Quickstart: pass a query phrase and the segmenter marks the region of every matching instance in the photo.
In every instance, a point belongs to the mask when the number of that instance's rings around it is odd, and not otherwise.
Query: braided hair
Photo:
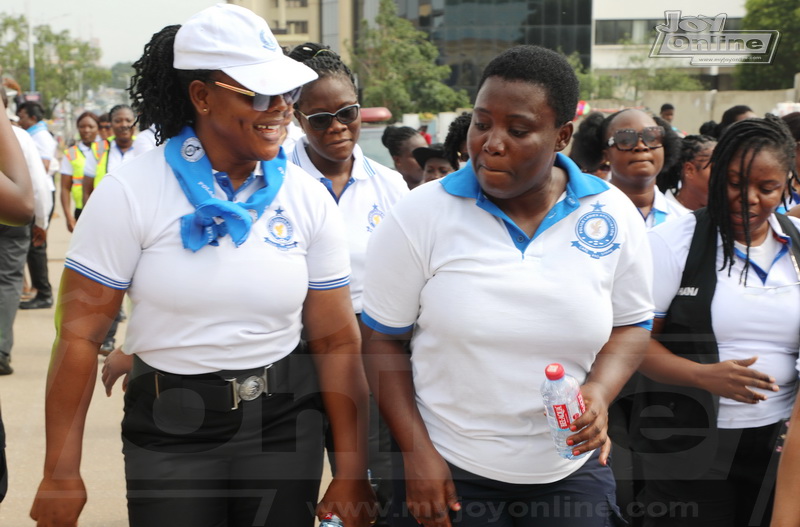
[[[398,127],[398,126],[389,125],[385,129],[382,135],[381,140],[382,144],[387,148],[391,156],[401,156],[402,154],[403,147],[408,140],[413,137],[420,135],[418,131],[411,127],[407,126]]]
[[[291,58],[306,65],[319,75],[319,79],[338,76],[349,79],[357,94],[355,78],[352,72],[342,60],[340,56],[328,46],[319,43],[307,42],[294,48],[288,55]],[[313,81],[305,86],[310,85],[317,81]],[[295,103],[295,109],[299,106]],[[303,96],[301,91],[300,100]]]
[[[669,190],[677,190],[683,178],[683,168],[685,163],[694,161],[698,154],[705,150],[712,144],[716,143],[717,140],[713,137],[705,135],[689,135],[681,139],[679,151],[677,153],[677,158],[673,165],[668,169],[661,172],[657,179],[657,185],[662,192]]]
[[[444,150],[446,158],[454,169],[458,169],[460,160],[459,151],[461,146],[466,140],[469,127],[471,123],[472,114],[468,112],[463,112],[451,122],[449,126],[447,135],[444,142]]]
[[[746,218],[749,213],[749,203],[747,197],[747,189],[751,167],[756,156],[763,151],[769,151],[785,169],[788,183],[788,175],[795,162],[795,143],[784,121],[768,113],[765,119],[755,118],[735,122],[724,131],[711,157],[711,171],[709,189],[708,211],[713,224],[718,230],[722,239],[723,259],[721,270],[728,268],[729,276],[734,263],[734,237],[728,191],[730,184],[728,178],[729,167],[736,156],[740,154],[739,167],[740,179],[738,183],[742,213]],[[746,285],[746,277],[749,266],[749,254],[751,242],[751,235],[748,222],[743,223],[747,253],[742,274]]]
[[[132,111],[132,109],[129,105],[125,104],[118,104],[114,106],[109,110],[108,115],[109,121],[113,121],[113,117],[116,112],[127,109]]]
[[[195,109],[188,95],[188,86],[193,80],[210,81],[213,70],[198,70],[190,71],[178,70],[173,67],[174,53],[173,49],[175,36],[181,25],[170,25],[155,33],[144,49],[143,56],[132,65],[135,71],[128,89],[134,112],[138,117],[138,123],[143,129],[155,124],[156,144],[161,144],[166,140],[179,134],[183,127],[195,121]]]
[[[579,167],[583,172],[588,173],[595,172],[602,163],[604,145],[602,139],[605,133],[601,134],[600,129],[607,117],[601,112],[592,112],[584,117],[572,139],[572,143],[569,156]]]

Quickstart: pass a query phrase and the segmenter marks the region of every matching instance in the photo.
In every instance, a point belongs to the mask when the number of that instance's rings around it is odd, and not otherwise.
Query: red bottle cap
[[[558,380],[564,377],[565,373],[564,369],[562,365],[558,363],[552,363],[545,368],[545,372],[547,379],[553,381]]]

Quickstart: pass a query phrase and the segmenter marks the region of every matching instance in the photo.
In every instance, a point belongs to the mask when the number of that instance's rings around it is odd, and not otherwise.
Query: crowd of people
[[[121,434],[130,525],[219,526],[286,525],[305,527],[336,515],[344,526],[547,527],[800,526],[800,432],[787,427],[800,413],[796,400],[800,357],[800,112],[780,118],[737,105],[688,136],[673,125],[675,106],[664,103],[658,115],[636,108],[589,113],[576,125],[579,85],[573,69],[561,54],[536,46],[514,46],[495,57],[482,73],[472,111],[457,116],[439,143],[422,128],[386,126],[382,139],[395,167],[385,167],[360,149],[361,110],[355,76],[334,50],[314,41],[283,51],[266,22],[244,7],[221,3],[154,34],[134,68],[129,105],[118,105],[102,116],[85,111],[76,120],[79,139],[59,154],[37,102],[18,106],[19,128],[0,116],[0,375],[10,375],[16,309],[59,308],[47,382],[45,471],[29,514],[42,527],[76,525],[89,494],[81,476],[83,429],[99,370],[108,395],[119,380],[125,393]],[[574,416],[566,443],[577,460],[557,455],[538,387],[554,361],[581,383],[583,413]],[[57,296],[47,277],[46,238],[54,206],[56,172],[60,174],[59,199],[71,239]],[[115,339],[126,296],[131,305],[124,345]],[[25,263],[36,295],[21,301]],[[7,481],[4,453],[0,458],[0,500]],[[331,482],[321,490],[323,464],[331,464]]]

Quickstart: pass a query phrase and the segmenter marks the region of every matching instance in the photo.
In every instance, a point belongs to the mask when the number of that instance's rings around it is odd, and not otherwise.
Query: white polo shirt
[[[55,158],[58,145],[56,140],[48,130],[46,125],[42,120],[28,129],[27,131],[36,145],[41,159],[51,161]],[[56,168],[52,167],[50,168],[54,170]]]
[[[115,141],[111,140],[109,143],[107,161],[107,173],[113,171],[123,163],[138,156],[143,153],[152,149],[145,141],[137,146],[137,138],[129,149],[123,152],[119,147]],[[84,171],[84,176],[94,178],[97,172],[97,165],[100,160],[97,159],[93,156],[88,156],[86,160]]]
[[[547,364],[559,362],[583,384],[597,355],[615,326],[650,325],[652,317],[652,270],[643,220],[624,193],[598,178],[582,173],[568,157],[558,154],[555,165],[568,171],[569,180],[565,191],[531,239],[482,193],[471,164],[443,179],[420,186],[394,207],[370,242],[362,319],[372,328],[389,335],[413,329],[411,363],[417,404],[436,448],[447,461],[483,477],[511,483],[546,483],[560,480],[578,469],[586,459],[571,462],[556,455],[539,391]]]
[[[66,267],[114,289],[127,289],[133,304],[126,337],[125,353],[135,353],[154,368],[180,374],[195,374],[228,369],[244,369],[267,365],[289,354],[300,341],[301,311],[308,289],[333,289],[348,284],[349,266],[341,214],[324,189],[291,163],[287,163],[287,172],[277,196],[254,225],[245,243],[236,248],[229,235],[219,239],[219,246],[207,246],[195,253],[183,247],[180,232],[180,218],[194,211],[164,157],[163,145],[119,167],[97,190],[83,212],[67,253]],[[263,175],[252,175],[234,195],[233,201],[245,201],[265,183]],[[216,197],[227,199],[218,175],[215,184]]]
[[[711,306],[712,327],[718,345],[720,361],[759,357],[751,368],[773,376],[780,388],[779,392],[764,392],[769,398],[754,405],[720,397],[718,426],[725,429],[760,427],[790,416],[798,373],[796,365],[800,346],[800,281],[789,254],[790,239],[785,236],[776,219],[772,217],[768,220],[772,229],[785,244],[769,238],[765,244],[770,252],[763,261],[773,261],[776,256],[781,256],[764,270],[766,274],[763,281],[751,263],[746,286],[739,282],[744,260],[737,257],[729,276],[728,270],[719,271],[723,261],[721,237],[717,237],[717,284]],[[649,234],[656,278],[654,289],[655,317],[664,318],[672,301],[679,293],[680,285],[696,223],[696,216],[690,214],[653,229]],[[791,217],[793,223],[800,229],[800,220]]]
[[[50,211],[53,206],[53,181],[47,174],[42,163],[40,153],[32,137],[24,130],[16,126],[11,126],[20,145],[30,175],[34,198],[35,225],[43,229],[48,229]]]
[[[683,216],[692,212],[691,210],[678,201],[674,189],[668,189],[664,192],[664,196],[671,210],[672,215],[671,218],[672,219]]]
[[[655,191],[653,204],[649,213],[644,219],[646,227],[650,229],[665,222],[679,217],[685,214],[674,203],[667,199],[665,195],[660,192],[656,186]],[[683,208],[683,206],[678,203],[676,204]]]
[[[367,244],[371,236],[388,211],[404,196],[409,193],[407,185],[399,173],[365,157],[360,147],[356,145],[353,152],[354,161],[350,179],[338,200],[338,205],[345,220],[352,271],[351,278],[351,296],[355,312],[360,314],[362,310],[363,280],[366,261]],[[303,136],[291,154],[290,160],[323,184],[332,198],[336,201],[331,182],[311,162],[306,149],[308,145],[307,139]]]

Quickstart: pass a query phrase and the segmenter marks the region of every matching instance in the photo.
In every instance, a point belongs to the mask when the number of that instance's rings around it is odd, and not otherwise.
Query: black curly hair
[[[756,156],[764,151],[774,154],[776,159],[785,169],[788,189],[788,175],[794,166],[796,142],[784,120],[768,113],[765,118],[752,118],[735,122],[725,129],[711,157],[711,172],[709,186],[708,210],[713,224],[718,230],[722,239],[723,259],[721,270],[728,268],[729,276],[734,262],[734,238],[728,194],[730,183],[728,179],[729,167],[736,156],[740,156],[738,169],[741,176],[738,183],[741,201],[741,211],[744,216],[749,215],[749,203],[747,199],[750,169]],[[746,284],[751,238],[749,224],[745,221],[744,230],[747,253],[742,275]]]
[[[128,89],[134,112],[138,117],[139,126],[143,129],[155,124],[156,144],[161,144],[166,140],[179,134],[184,125],[195,123],[195,111],[188,94],[188,86],[193,80],[210,81],[214,70],[196,70],[190,71],[178,70],[173,67],[173,48],[175,36],[181,25],[170,25],[155,33],[145,46],[143,56],[132,65],[135,71]]]
[[[390,125],[385,128],[381,138],[381,142],[388,150],[391,156],[398,156],[402,155],[403,147],[406,141],[415,136],[419,135],[419,132],[413,128],[408,126],[396,126]]]
[[[670,190],[678,189],[683,178],[683,167],[686,162],[694,162],[697,155],[711,145],[717,142],[716,138],[706,135],[690,135],[681,139],[680,147],[677,158],[673,165],[667,170],[662,170],[657,179],[657,185],[662,192]]]
[[[339,76],[348,79],[352,85],[355,92],[357,93],[357,88],[354,74],[346,64],[342,61],[340,56],[328,46],[318,43],[308,42],[295,47],[289,54],[289,57],[307,66],[317,73],[319,78]],[[297,108],[300,100],[304,99],[302,91],[299,99],[294,108]],[[317,81],[313,81],[305,86],[309,86]]]
[[[579,82],[573,68],[563,55],[544,47],[529,45],[520,45],[509,48],[491,60],[484,70],[478,86],[478,92],[488,78],[494,76],[511,81],[523,81],[543,87],[546,93],[548,103],[555,113],[555,126],[561,126],[574,119],[579,96]]]
[[[607,118],[605,114],[601,112],[590,112],[580,123],[576,132],[572,137],[572,141],[569,156],[579,167],[584,173],[593,173],[599,168],[603,161],[603,156],[602,154],[604,146],[602,142],[599,130],[603,122]]]
[[[458,169],[461,159],[459,150],[461,146],[466,140],[469,127],[471,123],[472,114],[468,112],[463,112],[451,122],[449,126],[447,135],[444,142],[444,150],[446,158],[454,169]]]

